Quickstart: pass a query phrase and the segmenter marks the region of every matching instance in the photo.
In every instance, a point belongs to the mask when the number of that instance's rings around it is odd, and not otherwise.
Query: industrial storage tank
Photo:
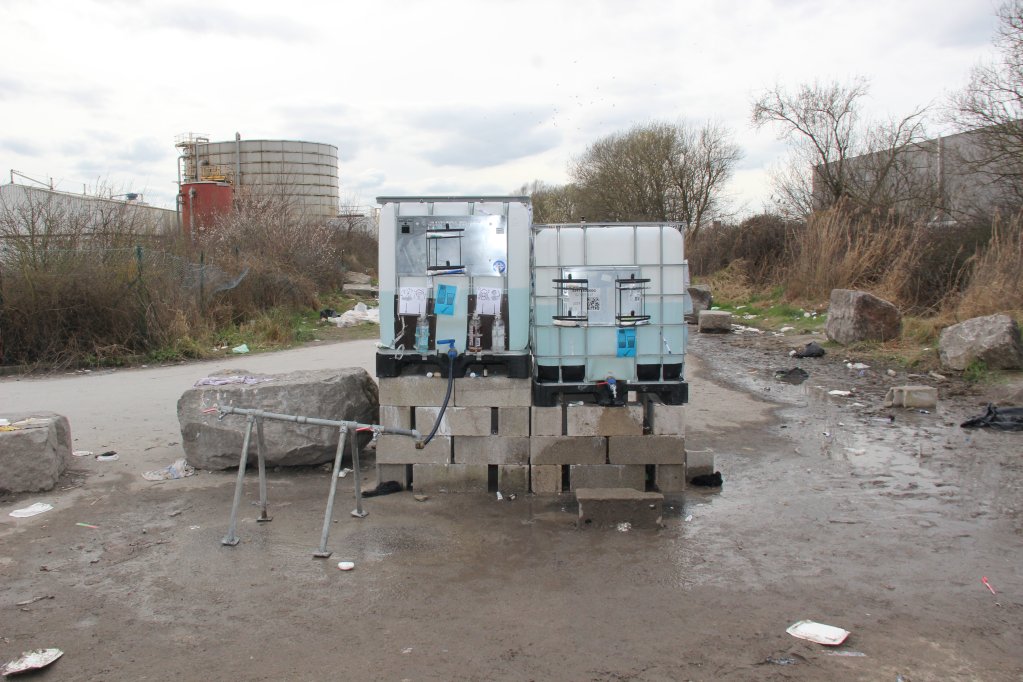
[[[201,182],[226,182],[234,188],[237,196],[249,192],[257,195],[271,193],[283,195],[303,217],[329,219],[337,216],[339,207],[338,151],[335,145],[304,141],[280,140],[242,140],[239,135],[232,141],[211,142],[207,136],[189,133],[178,137],[176,145],[181,151],[179,159],[181,184]]]

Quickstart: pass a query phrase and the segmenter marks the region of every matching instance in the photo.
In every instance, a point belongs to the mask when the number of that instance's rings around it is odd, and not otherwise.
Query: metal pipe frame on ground
[[[416,430],[402,429],[358,422],[274,413],[256,409],[238,408],[230,406],[217,406],[219,420],[230,414],[245,415],[247,423],[241,451],[228,531],[221,544],[227,546],[236,546],[240,540],[237,534],[237,514],[241,500],[253,425],[257,427],[257,454],[261,513],[258,522],[268,522],[273,519],[267,515],[267,497],[265,463],[265,444],[263,434],[263,420],[267,419],[319,426],[339,428],[339,440],[332,469],[331,482],[324,518],[320,544],[313,556],[319,558],[328,558],[333,553],[326,549],[332,517],[334,503],[346,437],[351,432],[353,466],[356,507],[350,515],[363,519],[368,513],[362,509],[361,482],[357,431],[372,430],[374,442],[381,433],[407,436],[419,440],[422,435]]]

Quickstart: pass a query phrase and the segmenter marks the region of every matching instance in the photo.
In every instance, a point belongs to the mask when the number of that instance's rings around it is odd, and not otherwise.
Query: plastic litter
[[[83,522],[77,522],[76,525],[82,527],[92,529],[99,529],[99,526],[85,523]]]
[[[829,395],[837,397],[849,397],[853,392],[846,390],[830,390],[828,393]]]
[[[806,620],[801,620],[787,628],[786,632],[794,637],[829,646],[836,646],[842,643],[849,636],[850,632],[841,628]]]
[[[344,328],[356,326],[363,323],[369,323],[380,324],[380,318],[379,308],[368,308],[364,303],[360,302],[351,310],[347,311],[339,316],[333,317],[329,317],[328,321],[340,328]]]
[[[180,458],[172,464],[160,469],[146,472],[142,474],[144,479],[150,481],[163,481],[180,479],[191,476],[195,474],[195,468],[187,464],[185,458]]]
[[[348,561],[342,561],[338,563],[338,568],[343,571],[348,571],[353,570],[355,566],[354,562]]]
[[[428,495],[417,494],[413,496],[416,501],[420,502],[424,502],[430,499]]]
[[[862,652],[853,650],[839,650],[837,651],[827,652],[827,655],[833,656],[846,657],[866,657],[866,654]]]
[[[94,452],[87,450],[73,450],[71,454],[75,457],[86,457],[93,456]]]
[[[232,348],[232,353],[239,354],[244,354],[250,352],[247,344],[244,343],[240,345]]]
[[[47,503],[34,503],[28,507],[10,512],[9,516],[16,518],[27,518],[33,516],[52,510],[53,506]]]
[[[96,461],[118,461],[119,457],[116,451],[107,451],[95,456]]]
[[[338,478],[345,478],[348,474],[353,472],[353,470],[349,468],[342,468],[338,473]]]
[[[0,674],[9,676],[43,668],[48,666],[60,658],[63,654],[62,650],[55,648],[50,648],[46,649],[38,649],[25,652],[18,658],[8,662],[0,670]]]
[[[816,358],[823,357],[826,353],[825,349],[815,342],[811,341],[805,345],[805,347],[792,353],[792,356],[798,358]]]
[[[998,430],[1009,431],[1023,431],[1023,407],[1010,407],[1000,408],[988,403],[984,414],[970,419],[960,424],[961,428],[975,428],[986,427]]]
[[[210,376],[199,379],[193,385],[194,387],[207,386],[215,386],[241,383],[239,384],[253,385],[265,382],[272,381],[273,377],[242,375],[231,375],[227,376]],[[247,345],[245,351],[239,351],[236,349],[232,352],[247,352]]]
[[[620,532],[628,532],[632,529],[631,523],[627,522],[622,522],[617,524],[617,530]]]
[[[985,575],[981,580],[981,581],[985,586],[993,595],[997,594],[993,586],[989,583],[988,579]]]
[[[54,599],[54,595],[45,595],[41,596],[35,597],[25,600],[16,603],[17,606],[27,606],[39,601],[51,599]]]
[[[497,501],[501,501],[503,500],[503,496],[501,492],[499,491],[496,492],[496,497]]]
[[[853,363],[849,361],[846,365],[847,369],[854,370],[865,370],[870,368],[870,366],[860,362]]]
[[[400,492],[403,490],[403,486],[397,481],[387,481],[379,483],[375,489],[366,491],[362,493],[362,497],[367,498],[391,494]]]

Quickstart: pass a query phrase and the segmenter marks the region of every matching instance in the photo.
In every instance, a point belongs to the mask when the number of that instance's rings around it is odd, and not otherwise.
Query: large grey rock
[[[712,294],[709,285],[701,284],[695,284],[688,287],[688,291],[692,305],[692,315],[686,315],[686,322],[695,323],[698,319],[700,311],[709,310],[713,304]]]
[[[698,330],[702,333],[731,333],[732,315],[729,311],[704,310],[699,313],[697,317],[698,321]]]
[[[61,415],[47,412],[26,414],[4,414],[0,416],[9,421],[11,430],[0,430],[0,491],[17,492],[38,492],[52,489],[68,466],[71,456],[71,434],[68,419]]]
[[[194,387],[186,391],[178,401],[177,409],[183,445],[188,463],[200,469],[224,469],[238,466],[247,418],[239,415],[229,415],[220,420],[215,412],[204,415],[203,410],[222,405],[324,419],[376,423],[378,410],[378,393],[376,383],[362,367],[338,369],[303,371],[286,374],[271,375],[272,381],[250,385],[238,383],[219,386]],[[264,419],[265,453],[270,466],[293,466],[310,465],[333,461],[340,431],[332,427],[314,426]],[[256,430],[254,427],[249,449],[250,464],[256,460]],[[344,450],[350,454],[350,441]]]
[[[939,352],[942,365],[951,369],[964,370],[974,361],[982,361],[989,369],[1023,369],[1023,346],[1019,327],[1015,320],[1004,314],[997,314],[988,316],[973,318],[946,328],[941,332],[939,340]]]
[[[900,311],[891,303],[863,291],[840,289],[834,289],[831,293],[825,332],[828,338],[838,343],[845,345],[861,341],[886,341],[896,338],[901,334],[902,320]]]

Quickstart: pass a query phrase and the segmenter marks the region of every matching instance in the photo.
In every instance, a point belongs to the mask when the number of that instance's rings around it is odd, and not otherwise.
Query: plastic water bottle
[[[427,353],[429,349],[429,339],[430,333],[428,317],[425,314],[420,316],[417,323],[415,339],[417,352],[421,354]]]
[[[492,343],[491,347],[493,351],[505,351],[505,325],[499,311],[494,320],[492,327]]]

